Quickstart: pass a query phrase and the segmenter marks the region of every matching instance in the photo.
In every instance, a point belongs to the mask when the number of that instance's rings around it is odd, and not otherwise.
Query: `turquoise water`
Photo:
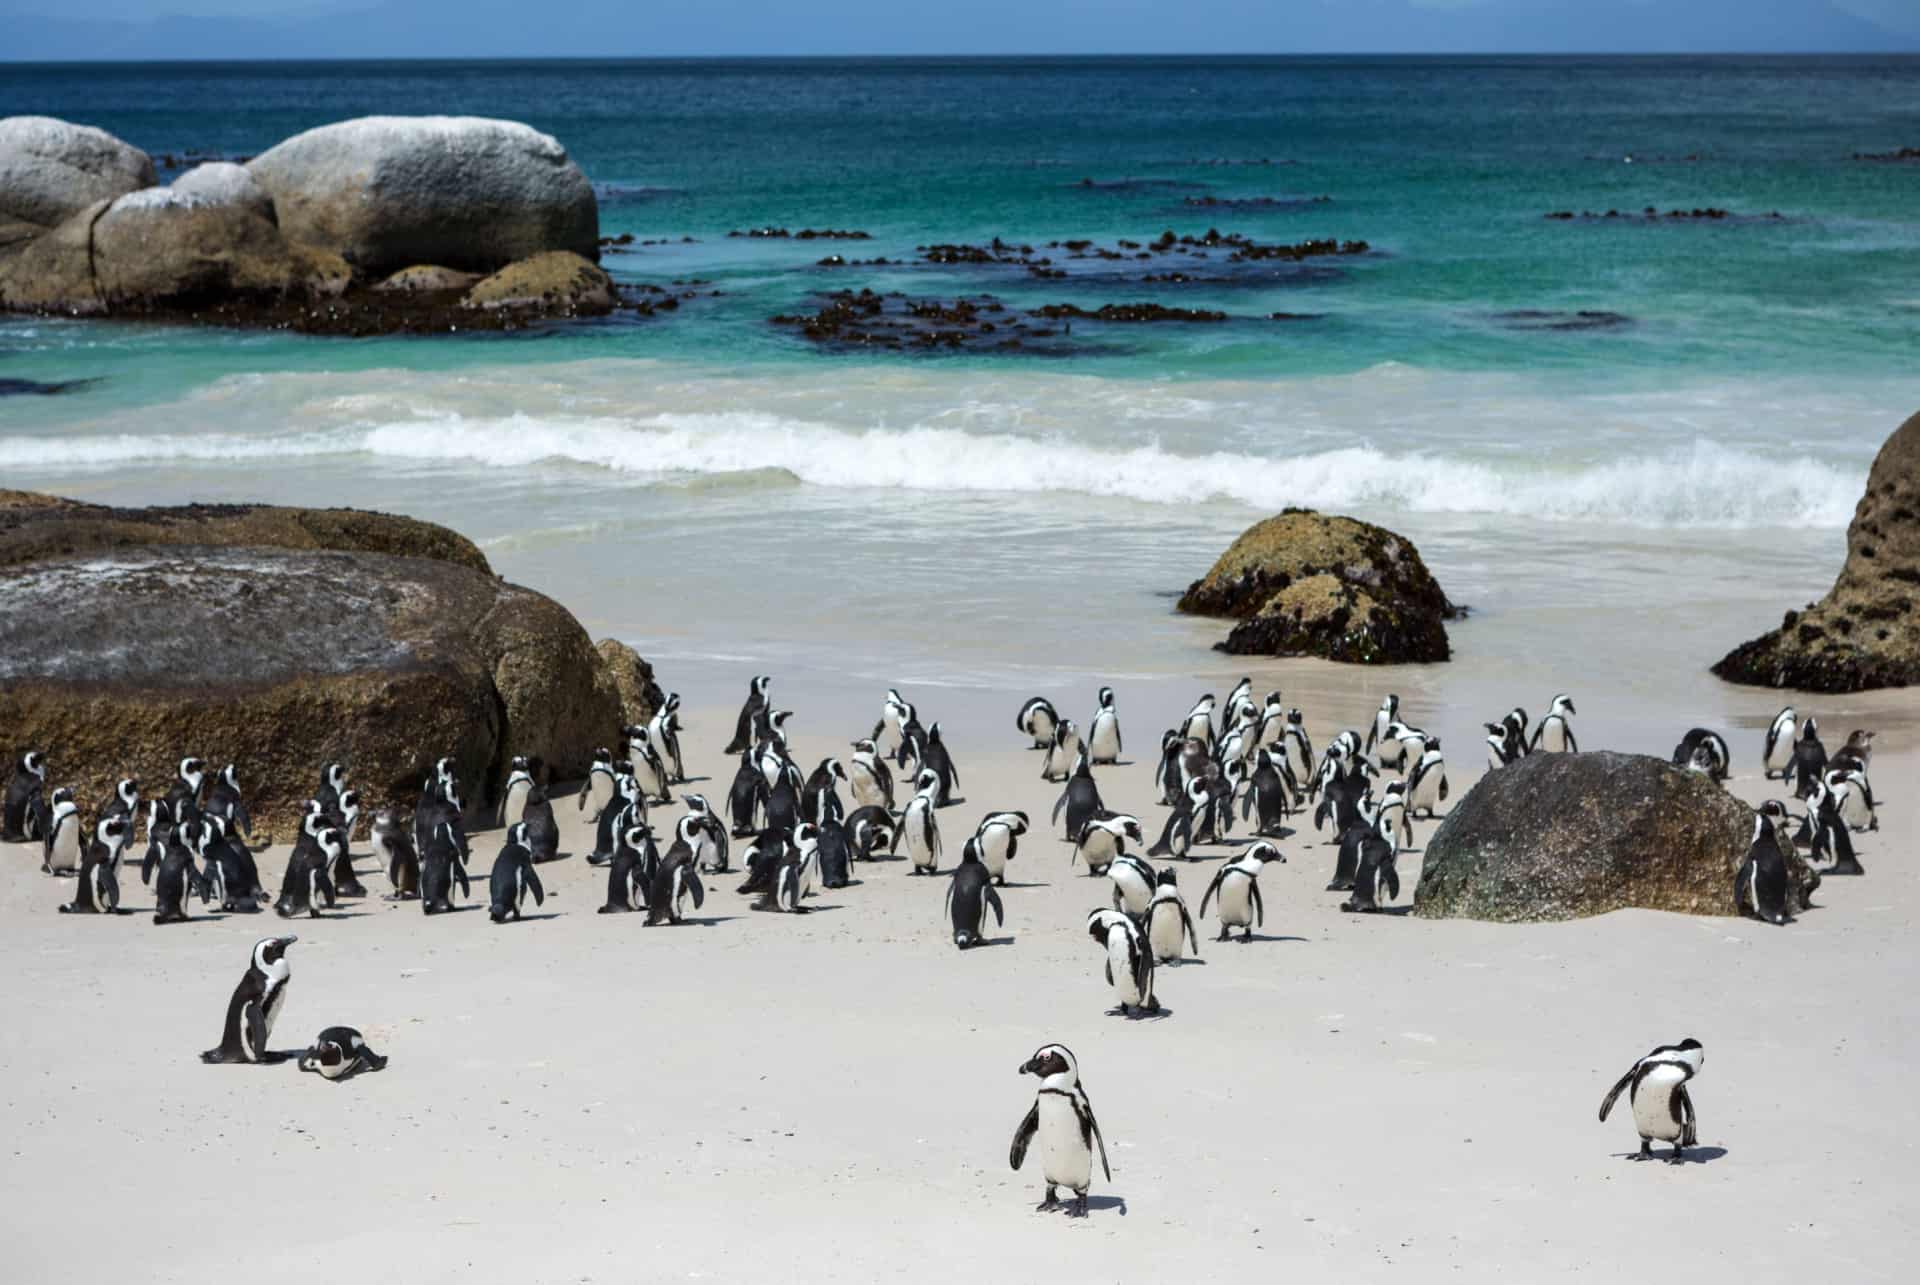
[[[112,499],[248,498],[385,507],[445,521],[482,539],[500,570],[553,592],[590,622],[671,657],[727,656],[873,675],[965,673],[986,684],[1101,672],[1182,674],[1208,665],[1213,628],[1170,618],[1166,602],[1245,524],[1290,503],[1344,511],[1406,531],[1475,619],[1454,631],[1462,659],[1551,688],[1570,649],[1596,678],[1670,702],[1650,672],[1690,675],[1829,583],[1874,449],[1920,401],[1920,165],[1861,162],[1853,154],[1920,145],[1920,58],[1890,59],[1223,59],[97,66],[0,68],[0,114],[38,111],[102,126],[155,153],[249,155],[302,128],[363,113],[467,112],[521,118],[561,139],[602,193],[602,233],[673,241],[605,259],[622,281],[705,283],[677,314],[513,336],[359,341],[23,318],[0,319],[0,378],[100,380],[79,394],[0,399],[0,467],[8,483]],[[855,354],[819,350],[767,321],[829,289],[864,286],[940,298],[991,293],[1019,306],[1149,301],[1232,314],[1218,325],[1079,326],[1072,356]],[[816,267],[823,254],[910,259],[923,243],[1134,238],[1212,229],[1270,242],[1361,238],[1371,253],[1204,284],[1142,283],[1137,269],[1040,281],[1011,266]],[[1547,213],[1651,207],[1728,209],[1723,221],[1549,221]],[[726,237],[758,225],[863,229],[872,241],[800,243]],[[1608,327],[1563,329],[1502,314],[1618,314]],[[1195,208],[1185,200],[1316,199],[1305,204]]]

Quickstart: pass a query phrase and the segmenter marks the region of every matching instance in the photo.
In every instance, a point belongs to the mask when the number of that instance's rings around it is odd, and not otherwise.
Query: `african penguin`
[[[1221,926],[1218,941],[1228,941],[1230,928],[1238,927],[1243,930],[1242,943],[1251,942],[1254,928],[1263,924],[1264,912],[1257,880],[1264,866],[1273,860],[1285,864],[1285,859],[1274,845],[1265,841],[1257,841],[1243,850],[1239,857],[1220,866],[1204,895],[1200,915],[1204,919],[1209,902],[1217,895],[1219,899],[1218,913]]]
[[[1098,694],[1099,707],[1090,724],[1087,742],[1091,760],[1095,764],[1116,764],[1124,749],[1115,701],[1115,693],[1111,687],[1102,686]]]
[[[511,763],[510,773],[497,808],[495,822],[498,827],[510,828],[522,822],[528,796],[535,787],[536,783],[530,759],[524,756],[515,756]]]
[[[1158,882],[1156,872],[1149,862],[1135,855],[1120,853],[1110,862],[1106,873],[1113,886],[1114,909],[1122,911],[1137,920],[1144,921]]]
[[[1578,712],[1566,694],[1558,694],[1553,698],[1549,711],[1535,729],[1529,746],[1529,750],[1541,750],[1554,753],[1577,752],[1578,746],[1571,727],[1570,717]]]
[[[118,867],[121,856],[131,837],[133,826],[129,815],[111,815],[103,818],[95,824],[94,836],[82,856],[78,871],[74,901],[59,907],[60,913],[119,913]]]
[[[9,842],[25,842],[45,835],[32,832],[32,822],[37,803],[43,796],[48,766],[46,755],[37,750],[29,749],[18,756],[6,790],[3,809],[0,813],[0,839]]]
[[[75,873],[80,866],[82,825],[72,790],[61,786],[53,792],[50,819],[43,842],[43,873],[65,876]]]
[[[1130,815],[1102,811],[1087,820],[1074,840],[1074,846],[1070,858],[1070,866],[1076,860],[1085,861],[1090,876],[1103,876],[1115,857],[1125,852],[1125,844],[1130,839],[1137,844],[1145,842],[1138,819]]]
[[[212,784],[204,810],[209,815],[222,818],[229,834],[251,838],[251,819],[244,802],[235,764],[230,763],[224,766]]]
[[[1676,1045],[1661,1045],[1642,1058],[1612,1087],[1601,1104],[1598,1117],[1603,1123],[1622,1091],[1629,1091],[1630,1103],[1641,1145],[1637,1159],[1651,1159],[1651,1142],[1656,1139],[1673,1143],[1669,1163],[1682,1163],[1684,1147],[1697,1145],[1697,1122],[1686,1084],[1700,1072],[1705,1054],[1699,1041],[1688,1037]]]
[[[1383,813],[1372,828],[1359,837],[1357,867],[1350,896],[1340,907],[1343,912],[1376,913],[1399,896],[1400,885],[1396,865],[1397,850],[1392,836],[1393,817]]]
[[[1763,745],[1763,779],[1786,779],[1793,758],[1798,726],[1795,709],[1790,705],[1782,708],[1769,725]]]
[[[977,834],[964,844],[961,859],[949,879],[945,909],[951,924],[954,943],[962,951],[985,941],[985,914],[990,907],[998,926],[1004,926],[1004,908],[981,857],[981,843]]]
[[[723,751],[727,755],[739,754],[749,749],[754,738],[755,721],[758,714],[768,707],[767,689],[773,680],[771,676],[756,676],[750,682],[749,693],[738,717],[735,734]]]
[[[1749,849],[1736,875],[1734,889],[1736,910],[1739,914],[1779,926],[1788,923],[1792,917],[1788,903],[1789,871],[1770,817],[1756,813],[1753,836]]]
[[[1116,1016],[1134,1016],[1161,1011],[1154,993],[1154,957],[1135,919],[1122,912],[1108,909],[1096,909],[1087,915],[1087,929],[1091,938],[1102,947],[1106,955],[1106,978],[1117,1000]]]
[[[409,829],[393,809],[384,809],[375,813],[370,828],[371,839],[375,855],[380,859],[393,890],[387,899],[398,901],[419,896],[420,872],[419,861]]]
[[[1054,782],[1064,780],[1075,767],[1083,747],[1077,726],[1071,719],[1063,719],[1056,726],[1053,743],[1043,761],[1041,776],[1044,781]]]
[[[527,842],[527,826],[522,823],[509,830],[506,841],[492,866],[489,884],[490,897],[489,916],[494,924],[521,920],[525,898],[531,893],[537,907],[544,904],[544,889],[533,864],[532,854]]]
[[[1199,957],[1197,934],[1192,916],[1178,890],[1175,870],[1170,867],[1158,872],[1155,889],[1146,916],[1147,938],[1157,964],[1178,963],[1183,957],[1183,945],[1189,948],[1195,958]]]
[[[328,1081],[341,1082],[363,1072],[378,1072],[388,1065],[389,1058],[378,1054],[367,1045],[360,1032],[351,1027],[335,1026],[323,1029],[310,1047],[299,1055],[297,1066],[301,1072],[316,1072]]]
[[[1033,1106],[1016,1129],[1009,1156],[1011,1168],[1018,1172],[1033,1141],[1038,1137],[1046,1196],[1037,1208],[1048,1211],[1058,1208],[1057,1188],[1064,1185],[1076,1195],[1069,1216],[1085,1217],[1092,1170],[1092,1158],[1097,1146],[1103,1173],[1112,1181],[1101,1131],[1079,1078],[1077,1060],[1062,1044],[1043,1045],[1018,1071],[1041,1077]]]
[[[249,966],[230,998],[220,1045],[201,1054],[202,1062],[258,1064],[267,1059],[267,1043],[285,998],[291,970],[284,953],[298,939],[290,935],[259,939],[252,949]]]
[[[615,778],[612,754],[607,747],[599,747],[594,751],[593,762],[577,796],[576,811],[586,811],[591,804],[590,820],[597,822],[602,812],[615,796]]]
[[[1051,750],[1055,733],[1060,720],[1055,708],[1046,698],[1036,697],[1027,701],[1016,716],[1016,728],[1032,740],[1031,750]]]
[[[912,865],[910,873],[915,875],[936,873],[942,849],[935,810],[941,780],[932,770],[922,769],[917,779],[917,792],[901,815],[899,828],[895,833],[891,850],[896,852],[904,839]]]
[[[876,806],[891,810],[894,805],[894,783],[892,774],[876,743],[871,739],[863,739],[852,743],[853,752],[847,778],[854,801],[858,807]]]
[[[1028,815],[1022,811],[991,812],[981,820],[974,837],[978,842],[982,863],[995,884],[1005,887],[1007,865],[1017,854],[1019,837],[1026,833],[1028,826]]]

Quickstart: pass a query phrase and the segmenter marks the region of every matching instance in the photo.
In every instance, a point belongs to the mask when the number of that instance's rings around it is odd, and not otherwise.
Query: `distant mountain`
[[[611,0],[395,0],[313,16],[270,18],[167,16],[145,21],[71,18],[45,12],[51,0],[0,0],[0,60],[96,60],[764,55],[1070,53],[1499,53],[1906,52],[1920,50],[1920,41],[1839,9],[1827,0],[1372,0],[1187,0],[1172,10],[1155,0],[955,0],[948,11],[891,0],[830,0],[812,5],[736,0],[652,6]]]

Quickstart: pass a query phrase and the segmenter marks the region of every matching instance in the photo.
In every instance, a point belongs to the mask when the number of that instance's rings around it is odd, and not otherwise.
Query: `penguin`
[[[1285,820],[1290,813],[1290,806],[1297,791],[1297,785],[1288,781],[1286,775],[1287,765],[1284,752],[1263,748],[1256,751],[1256,766],[1242,799],[1242,820],[1258,817],[1254,827],[1256,836],[1279,837],[1286,832]]]
[[[142,862],[142,883],[150,883],[153,870],[164,856],[174,829],[172,816],[165,801],[161,799],[147,800],[147,827],[148,841]]]
[[[935,806],[945,808],[956,802],[952,789],[959,784],[959,773],[942,739],[940,723],[936,720],[926,731],[919,757],[923,769],[935,773],[940,782]]]
[[[850,837],[844,822],[836,819],[817,823],[817,865],[821,886],[830,889],[846,888],[851,882],[851,863],[853,856]]]
[[[1407,777],[1405,794],[1407,815],[1410,818],[1422,812],[1429,818],[1436,816],[1436,805],[1448,799],[1448,785],[1440,740],[1434,737],[1427,742],[1426,750]]]
[[[1097,764],[1117,764],[1123,751],[1123,741],[1115,703],[1115,695],[1112,687],[1102,686],[1098,694],[1099,707],[1089,726],[1088,744],[1091,761]]]
[[[750,680],[749,693],[737,719],[736,730],[733,737],[722,752],[728,755],[740,754],[750,748],[754,738],[756,718],[768,707],[769,699],[767,690],[773,680],[771,676],[757,676]]]
[[[208,827],[203,876],[227,913],[256,913],[272,899],[263,886],[253,854],[243,843],[235,839],[225,817],[208,812],[200,819]]]
[[[1055,708],[1046,698],[1036,697],[1024,703],[1016,717],[1016,728],[1032,740],[1031,750],[1051,750],[1060,718]]]
[[[1160,790],[1160,803],[1164,806],[1171,806],[1182,796],[1185,782],[1182,770],[1186,749],[1186,742],[1177,729],[1170,729],[1163,734],[1161,741],[1160,758],[1155,771],[1155,782]]]
[[[132,835],[132,822],[127,815],[105,816],[95,824],[94,837],[85,850],[79,867],[74,900],[59,907],[60,913],[120,913],[119,902],[118,868],[121,856]]]
[[[882,715],[874,730],[872,737],[887,754],[904,766],[904,752],[911,743],[911,732],[920,728],[916,708],[901,696],[897,689],[889,687],[883,705]]]
[[[1222,712],[1221,727],[1223,731],[1238,725],[1248,717],[1257,718],[1258,710],[1252,699],[1252,679],[1244,675],[1229,693],[1221,707]]]
[[[1097,1146],[1103,1172],[1110,1183],[1111,1173],[1100,1129],[1079,1077],[1077,1060],[1062,1044],[1043,1045],[1018,1071],[1041,1077],[1034,1104],[1015,1131],[1009,1156],[1011,1168],[1018,1172],[1033,1140],[1038,1136],[1046,1195],[1037,1209],[1048,1212],[1060,1207],[1056,1189],[1063,1185],[1076,1194],[1068,1216],[1087,1217],[1087,1193],[1091,1182],[1092,1158]]]
[[[533,865],[532,854],[527,842],[527,826],[523,822],[509,830],[506,840],[491,869],[489,918],[496,924],[521,919],[525,899],[530,892],[538,906],[544,905],[544,889]]]
[[[1218,869],[1203,897],[1201,917],[1205,917],[1208,905],[1217,893],[1219,899],[1220,941],[1229,940],[1229,930],[1234,927],[1243,928],[1242,943],[1251,942],[1254,927],[1263,925],[1264,912],[1257,880],[1266,863],[1286,860],[1274,845],[1265,841],[1255,841],[1233,860],[1225,863]]]
[[[1718,734],[1708,729],[1696,727],[1689,730],[1676,747],[1671,758],[1672,764],[1685,768],[1691,767],[1697,750],[1704,750],[1707,758],[1705,774],[1717,782],[1726,780],[1730,769],[1731,757],[1724,739]]]
[[[1793,760],[1789,768],[1789,779],[1794,782],[1795,797],[1804,800],[1813,794],[1823,779],[1827,766],[1827,756],[1818,734],[1817,721],[1810,715],[1802,722],[1799,737],[1794,743]]]
[[[1738,914],[1780,926],[1788,923],[1792,917],[1788,905],[1788,868],[1774,826],[1768,816],[1756,812],[1753,838],[1734,882],[1735,905]]]
[[[690,898],[696,910],[704,905],[705,890],[692,861],[670,860],[658,864],[648,894],[648,909],[647,926],[684,923],[684,902]]]
[[[1269,692],[1259,714],[1257,735],[1255,739],[1255,748],[1269,748],[1284,756],[1284,743],[1286,735],[1286,711],[1281,692],[1276,690]]]
[[[576,810],[585,812],[591,807],[589,820],[597,822],[601,814],[615,796],[615,774],[611,751],[605,747],[597,747],[594,752],[592,764],[577,796]]]
[[[347,789],[348,773],[343,763],[330,761],[323,769],[320,786],[313,797],[320,803],[324,814],[330,818],[338,817],[340,796]]]
[[[867,806],[858,809],[848,817],[846,823],[853,859],[871,861],[875,852],[892,848],[896,828],[893,819],[886,809],[876,806]]]
[[[1848,829],[1840,817],[1840,792],[1821,782],[1808,802],[1808,815],[1811,834],[1810,856],[1814,859],[1829,859],[1832,863],[1825,874],[1846,876],[1862,875],[1866,872],[1857,858]]]
[[[414,839],[416,852],[424,854],[431,845],[434,835],[442,826],[446,827],[462,862],[468,859],[471,851],[464,824],[464,805],[457,781],[452,773],[452,760],[442,758],[436,765],[435,771],[423,791],[414,813]]]
[[[1377,743],[1388,739],[1388,729],[1399,720],[1399,711],[1400,699],[1397,694],[1389,693],[1383,700],[1370,727],[1363,752],[1372,753]]]
[[[626,729],[628,759],[643,796],[650,804],[670,803],[672,798],[666,769],[646,727],[634,724]]]
[[[339,830],[328,824],[321,814],[310,813],[305,821],[301,839],[295,843],[274,910],[281,918],[291,918],[303,912],[313,918],[319,917],[321,907],[333,908],[337,900],[337,891],[328,873],[344,857],[346,846]]]
[[[1312,778],[1315,765],[1312,743],[1305,729],[1303,715],[1297,707],[1289,709],[1287,714],[1284,745],[1288,764],[1297,780],[1306,781]]]
[[[1087,821],[1075,839],[1070,861],[1080,860],[1085,862],[1090,876],[1104,876],[1114,857],[1125,852],[1125,841],[1144,842],[1138,819],[1129,815],[1102,812]]]
[[[988,908],[992,908],[997,926],[1004,926],[1004,908],[982,858],[980,837],[976,834],[964,844],[961,859],[950,877],[946,895],[945,911],[951,923],[954,942],[958,949],[965,950],[985,940],[985,915]]]
[[[1409,739],[1420,741],[1424,747],[1424,734],[1396,720],[1388,725],[1384,735],[1380,737],[1374,750],[1375,761],[1382,768],[1403,769],[1406,763]],[[1369,739],[1373,736],[1370,730]]]
[[[1845,760],[1847,767],[1830,767],[1825,777],[1828,787],[1836,793],[1840,818],[1851,829],[1857,831],[1877,831],[1879,827],[1871,785],[1864,771],[1856,766],[1858,760]],[[1837,756],[1829,763],[1841,763],[1841,759]]]
[[[1187,859],[1190,855],[1200,812],[1210,806],[1212,797],[1207,782],[1203,779],[1196,779],[1187,785],[1175,807],[1169,814],[1160,837],[1148,850],[1148,855]]]
[[[420,864],[409,829],[393,809],[384,809],[375,813],[370,827],[371,839],[375,855],[380,859],[393,890],[387,899],[395,901],[418,898],[420,885]]]
[[[24,842],[45,836],[31,832],[38,801],[43,797],[48,767],[47,757],[38,750],[29,749],[18,756],[4,797],[4,808],[0,812],[0,840],[8,842]]]
[[[179,761],[177,777],[164,796],[168,814],[176,825],[194,818],[199,814],[201,796],[206,774],[206,764],[200,758],[188,757]]]
[[[749,907],[754,910],[796,914],[807,913],[809,909],[802,904],[814,877],[814,864],[817,857],[817,842],[812,825],[803,824],[795,828],[792,843],[787,845],[780,859],[773,863],[761,900]]]
[[[299,1055],[297,1065],[300,1072],[316,1072],[328,1081],[341,1082],[363,1072],[375,1072],[385,1069],[389,1059],[372,1050],[358,1031],[351,1027],[335,1026],[323,1029],[310,1047]]]
[[[232,1063],[258,1064],[268,1059],[267,1043],[286,996],[291,966],[285,957],[287,949],[298,940],[292,935],[259,939],[252,948],[249,966],[230,998],[220,1045],[200,1055],[203,1062],[211,1064]]]
[[[73,790],[60,786],[53,792],[50,819],[43,842],[43,873],[59,876],[73,875],[80,867],[82,826],[77,806],[73,801]]]
[[[1689,772],[1705,776],[1709,779],[1717,782],[1719,778],[1718,773],[1719,762],[1710,745],[1703,742],[1695,745],[1686,766]]]
[[[1392,837],[1393,819],[1384,813],[1369,831],[1360,838],[1358,845],[1358,862],[1350,896],[1340,907],[1343,912],[1377,913],[1387,904],[1399,896],[1400,884],[1396,866],[1397,850]]]
[[[729,836],[725,826],[702,795],[690,793],[682,796],[688,813],[678,824],[677,833],[688,845],[692,859],[700,873],[726,873],[729,869]]]
[[[1570,716],[1578,713],[1569,696],[1563,693],[1554,696],[1548,712],[1536,727],[1529,744],[1529,751],[1564,752],[1577,752],[1577,742],[1571,729]]]
[[[1106,977],[1115,994],[1117,1005],[1113,1015],[1126,1016],[1159,1013],[1160,1007],[1154,992],[1154,958],[1141,930],[1133,918],[1117,910],[1097,909],[1087,915],[1087,932],[1106,952]]]
[[[1210,753],[1215,743],[1215,733],[1212,718],[1216,700],[1211,693],[1201,697],[1181,722],[1181,734],[1186,739],[1200,741],[1205,749]]]
[[[606,902],[597,911],[601,914],[633,912],[648,909],[652,875],[644,850],[648,840],[645,825],[632,827],[617,845],[609,866]]]
[[[523,821],[527,798],[536,786],[531,760],[523,755],[512,758],[509,776],[497,807],[495,821],[497,826],[509,829]]]
[[[1314,821],[1316,832],[1330,819],[1336,838],[1362,819],[1362,808],[1369,792],[1368,773],[1374,769],[1368,761],[1357,757],[1350,760],[1330,756],[1324,763],[1333,765],[1332,770],[1323,769],[1324,783],[1321,789],[1321,799],[1315,810]]]
[[[194,863],[195,858],[204,854],[209,832],[206,820],[196,817],[173,826],[160,860],[143,864],[143,884],[157,871],[157,879],[154,883],[156,906],[152,921],[157,925],[186,921],[190,918],[187,905],[189,895],[197,895],[204,905],[211,900],[211,888]]]
[[[1605,1096],[1598,1114],[1603,1123],[1622,1092],[1630,1090],[1629,1099],[1641,1145],[1637,1159],[1652,1159],[1651,1141],[1657,1139],[1673,1143],[1669,1163],[1682,1163],[1684,1147],[1697,1145],[1697,1119],[1685,1085],[1700,1072],[1705,1057],[1700,1042],[1688,1037],[1676,1045],[1661,1045],[1636,1062]]]
[[[1398,848],[1410,848],[1414,845],[1411,825],[1406,816],[1403,780],[1388,783],[1368,819],[1390,841],[1396,842]]]
[[[905,840],[912,867],[910,873],[916,875],[937,873],[941,844],[935,811],[940,779],[933,771],[922,768],[916,782],[918,790],[903,812],[890,849],[897,852],[901,841]]]
[[[543,864],[558,859],[559,831],[551,803],[543,786],[534,785],[523,807],[521,824],[525,832],[524,841],[534,864]]]
[[[1517,706],[1503,717],[1502,724],[1508,736],[1512,757],[1516,759],[1529,755],[1528,729],[1531,721],[1526,710]]]
[[[756,823],[756,816],[765,799],[767,785],[758,768],[754,764],[751,750],[742,753],[739,767],[729,791],[727,807],[731,822],[731,836],[737,838],[752,837],[761,829]]]
[[[420,855],[420,898],[424,914],[431,915],[453,911],[452,890],[457,883],[463,900],[471,897],[471,888],[462,853],[452,824],[444,821],[437,824],[429,836],[427,845]]]
[[[1855,729],[1849,733],[1847,741],[1840,752],[1833,757],[1833,765],[1839,765],[1844,761],[1857,763],[1862,771],[1869,769],[1873,748],[1874,731],[1863,729]]]
[[[1178,890],[1175,870],[1170,867],[1158,871],[1156,884],[1146,915],[1146,935],[1157,965],[1177,963],[1183,959],[1183,945],[1189,948],[1194,959],[1200,956],[1193,917]]]
[[[1053,808],[1052,823],[1059,824],[1065,811],[1065,834],[1071,840],[1083,829],[1086,821],[1105,810],[1097,785],[1091,772],[1089,756],[1083,751],[1076,758],[1072,775],[1068,778],[1065,789]]]
[[[116,816],[125,817],[128,823],[128,841],[131,841],[134,827],[140,812],[139,781],[135,778],[122,778],[116,784],[114,791],[98,808],[96,816],[101,819]]]
[[[687,779],[678,733],[684,729],[679,719],[680,698],[677,693],[670,693],[647,724],[650,737],[662,760],[670,783],[685,783]]]
[[[978,843],[982,863],[993,882],[1000,887],[1006,886],[1006,866],[1017,854],[1019,837],[1026,833],[1029,823],[1027,814],[1023,811],[991,812],[982,819],[977,828],[974,838]]]
[[[1790,705],[1782,708],[1772,721],[1766,733],[1763,748],[1763,780],[1786,779],[1794,757],[1794,746],[1797,736],[1798,725],[1795,708]]]
[[[854,752],[848,772],[849,787],[856,805],[860,807],[875,806],[891,810],[894,805],[894,782],[892,774],[876,743],[871,738],[852,742]]]
[[[825,757],[805,782],[802,792],[799,810],[802,818],[817,825],[828,819],[839,820],[844,819],[845,809],[837,794],[837,782],[848,780],[848,774],[836,757]]]
[[[1505,766],[1513,760],[1507,729],[1500,723],[1486,723],[1482,725],[1488,733],[1485,739],[1487,750],[1487,765],[1489,770],[1496,770]]]
[[[1338,831],[1338,847],[1335,872],[1324,890],[1329,891],[1352,891],[1358,876],[1362,846],[1370,834],[1374,833],[1377,823],[1357,816]]]
[[[1109,864],[1106,873],[1113,885],[1113,907],[1144,923],[1151,902],[1158,884],[1157,873],[1147,861],[1133,854],[1119,853]]]
[[[743,861],[748,876],[735,890],[740,895],[765,894],[774,886],[777,869],[794,854],[791,834],[785,830],[769,829],[759,834],[745,852]]]
[[[1229,729],[1223,734],[1214,755],[1214,761],[1223,768],[1241,767],[1254,751],[1257,734],[1257,725],[1249,723]]]
[[[1043,761],[1041,776],[1044,781],[1055,782],[1065,780],[1076,764],[1082,748],[1082,743],[1077,726],[1071,719],[1064,719],[1057,724],[1052,746]]]
[[[244,802],[235,764],[230,763],[224,766],[213,782],[203,810],[206,814],[222,818],[229,834],[250,838],[252,833],[251,818]]]
[[[367,896],[367,890],[359,881],[353,867],[351,853],[351,837],[361,810],[358,792],[348,788],[339,794],[332,823],[338,831],[341,840],[339,852],[330,865],[328,875],[338,896],[359,898]]]
[[[763,828],[790,830],[804,820],[801,814],[801,798],[804,786],[796,766],[782,759],[778,776],[773,778],[764,795],[763,802]]]
[[[621,834],[629,825],[646,822],[648,812],[638,784],[624,760],[617,765],[615,777],[617,793],[602,811],[596,824],[596,835],[593,849],[587,858],[587,864],[594,866],[606,865],[611,861]],[[753,779],[759,780],[756,772]]]

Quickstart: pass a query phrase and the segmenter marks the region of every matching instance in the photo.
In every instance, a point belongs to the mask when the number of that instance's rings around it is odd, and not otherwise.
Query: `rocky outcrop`
[[[643,723],[650,719],[664,701],[665,695],[655,679],[652,666],[624,643],[609,637],[600,641],[596,648],[603,670],[623,712],[624,724],[629,725]]]
[[[1735,915],[1734,880],[1752,839],[1755,811],[1703,775],[1684,771],[1656,758],[1597,751],[1578,754],[1535,754],[1486,775],[1452,809],[1427,842],[1413,913],[1426,918],[1468,918],[1505,922],[1560,921],[1632,907],[1705,915]],[[1809,875],[1797,855],[1789,860],[1794,879],[1803,885]]]
[[[1350,518],[1293,508],[1249,528],[1179,600],[1179,610],[1193,614],[1234,618],[1240,622],[1217,648],[1235,654],[1307,656],[1364,664],[1445,661],[1451,654],[1444,621],[1462,614],[1446,597],[1411,542],[1393,532]]]
[[[379,553],[444,561],[490,576],[492,568],[472,541],[442,526],[405,517],[350,509],[314,509],[266,505],[196,505],[144,508],[112,508],[34,492],[0,491],[0,569],[44,560],[144,546],[261,547]]]
[[[593,188],[557,140],[516,122],[470,117],[369,117],[322,126],[284,141],[248,163],[252,174],[272,196],[282,229],[291,240],[342,255],[360,274],[381,277],[413,264],[432,263],[484,273],[549,250],[568,250],[589,259],[597,258],[598,218]]]
[[[0,225],[11,221],[52,227],[97,201],[109,200],[155,184],[155,168],[149,155],[104,131],[47,117],[18,116],[0,119]]]
[[[1760,686],[1837,693],[1920,683],[1920,414],[1897,429],[1878,453],[1849,527],[1846,559],[1832,590],[1817,603],[1785,614],[1780,628],[1741,645],[1713,666],[1713,673],[1728,681]]]
[[[617,298],[611,278],[597,266],[574,253],[552,250],[512,264],[473,285],[464,298],[467,306],[491,310],[504,309],[535,309],[543,315],[569,317],[607,314],[616,306]]]
[[[463,294],[483,278],[481,274],[464,272],[438,265],[414,265],[394,273],[373,287],[375,291],[385,293],[446,293]]]
[[[225,161],[210,161],[199,164],[170,183],[170,190],[177,196],[193,203],[242,209],[271,221],[278,221],[271,197],[243,165]]]

